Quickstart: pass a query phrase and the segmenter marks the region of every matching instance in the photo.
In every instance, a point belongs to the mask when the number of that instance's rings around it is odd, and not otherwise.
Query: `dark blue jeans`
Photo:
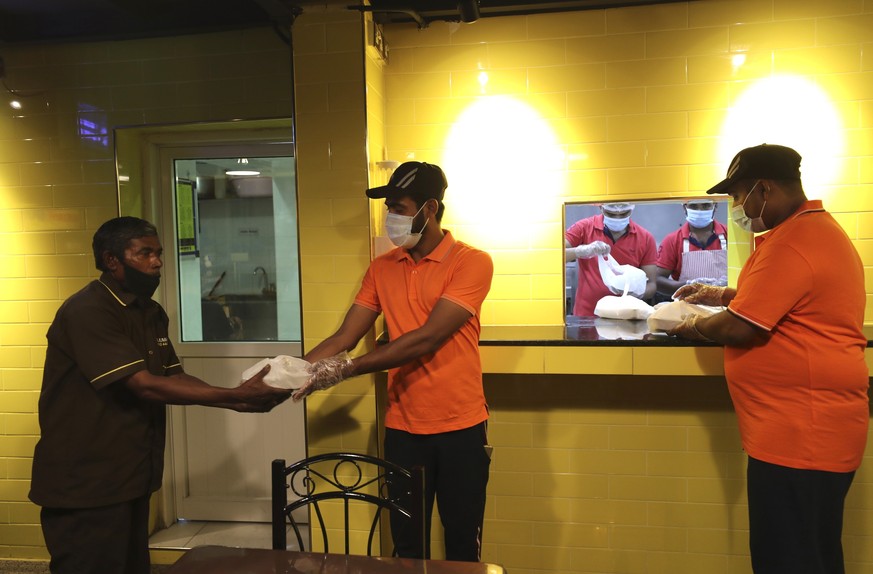
[[[490,457],[485,448],[487,442],[485,421],[467,429],[430,435],[417,435],[393,429],[386,429],[384,450],[386,459],[407,469],[420,465],[425,468],[425,489],[426,541],[425,556],[416,555],[415,549],[418,545],[412,537],[414,533],[412,529],[404,527],[401,520],[391,517],[392,535],[398,556],[415,558],[430,557],[430,527],[435,499],[445,532],[446,560],[479,562],[481,555],[481,545],[487,485],[489,475]]]
[[[845,574],[841,541],[844,501],[855,473],[840,473],[790,468],[768,463],[749,457],[747,475],[747,480],[750,527],[750,546],[753,570],[757,574]]]

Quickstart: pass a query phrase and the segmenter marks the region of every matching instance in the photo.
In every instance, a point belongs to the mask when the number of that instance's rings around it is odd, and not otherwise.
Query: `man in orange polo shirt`
[[[488,416],[478,347],[481,305],[489,290],[494,269],[490,255],[454,239],[451,233],[439,226],[444,210],[443,198],[447,183],[440,167],[422,162],[406,162],[396,169],[387,185],[367,190],[368,198],[385,198],[387,235],[398,248],[376,258],[365,273],[361,288],[338,330],[304,356],[313,363],[311,380],[293,395],[297,401],[314,391],[328,388],[351,376],[388,370],[388,406],[385,418],[385,458],[407,469],[421,464],[425,469],[427,544],[424,555],[429,557],[430,521],[435,497],[445,531],[445,553],[448,560],[479,561],[490,457],[487,452],[486,423]],[[384,313],[390,342],[353,359],[348,354],[372,328],[379,314]],[[392,534],[398,555],[417,558],[411,530],[392,520]]]
[[[725,345],[725,373],[737,415],[743,446],[749,458],[747,472],[752,566],[756,574],[844,573],[841,537],[844,500],[864,454],[868,428],[868,370],[864,357],[867,341],[862,332],[865,304],[864,267],[849,237],[818,200],[807,200],[800,181],[800,156],[791,148],[765,144],[739,151],[728,170],[727,178],[707,192],[729,194],[733,200],[732,217],[741,228],[766,235],[755,236],[755,249],[741,271],[736,289],[698,284],[683,286],[675,294],[687,302],[728,306],[727,310],[706,318],[690,317],[669,333],[691,339],[716,341]]]

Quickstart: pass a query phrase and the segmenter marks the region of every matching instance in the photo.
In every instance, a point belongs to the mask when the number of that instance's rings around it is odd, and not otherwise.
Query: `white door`
[[[280,355],[300,356],[301,330],[296,188],[291,146],[276,143],[161,148],[162,193],[161,206],[161,234],[165,252],[164,302],[170,317],[174,344],[186,372],[217,386],[232,387],[240,383],[242,372],[260,359]],[[238,413],[223,409],[194,406],[170,408],[171,466],[169,473],[175,519],[270,522],[270,462],[277,457],[291,462],[305,456],[304,406],[289,401],[267,414]]]
[[[175,502],[177,518],[192,520],[238,521],[270,522],[270,462],[277,457],[291,462],[305,457],[304,420],[302,403],[288,401],[267,414],[237,413],[229,410],[203,407],[171,407]],[[186,372],[218,386],[230,387],[239,384],[239,374],[257,360],[252,358],[183,358],[183,365]]]

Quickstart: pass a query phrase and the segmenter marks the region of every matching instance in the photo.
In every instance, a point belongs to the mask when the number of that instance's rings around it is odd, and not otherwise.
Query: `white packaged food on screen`
[[[653,308],[642,300],[628,295],[620,296],[610,296],[603,296],[596,304],[594,314],[600,317],[608,319],[616,319],[635,320],[646,319],[653,313]]]
[[[625,295],[630,294],[640,298],[644,293],[647,285],[647,275],[642,269],[626,264],[620,264],[615,260],[613,256],[609,254],[598,258],[598,264],[602,280],[607,288],[613,293],[617,295],[621,294]]]
[[[293,389],[299,389],[310,377],[309,368],[312,364],[302,359],[285,355],[280,355],[270,359],[264,359],[245,370],[240,377],[243,382],[255,375],[267,364],[271,364],[271,369],[264,378],[265,383],[276,388]]]
[[[723,310],[723,307],[718,307],[687,303],[681,300],[663,303],[655,306],[654,311],[647,319],[649,329],[653,332],[660,331],[667,331],[679,325],[689,315],[699,315],[703,317],[708,317]]]

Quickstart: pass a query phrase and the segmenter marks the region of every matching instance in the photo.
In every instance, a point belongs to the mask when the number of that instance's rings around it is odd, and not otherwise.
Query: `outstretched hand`
[[[598,256],[605,256],[609,254],[611,250],[610,245],[602,241],[595,241],[591,243],[579,245],[574,248],[575,256],[579,259],[586,259]]]
[[[700,318],[700,316],[695,314],[688,314],[679,325],[667,331],[667,335],[676,336],[685,339],[696,341],[710,341],[707,337],[700,333],[696,325],[697,322]]]
[[[295,402],[299,401],[316,391],[323,390],[334,386],[343,380],[351,374],[352,364],[351,358],[347,352],[343,351],[337,355],[323,359],[312,364],[309,370],[312,375],[308,381],[301,387],[294,392],[292,396]]]
[[[672,297],[675,300],[683,300],[688,303],[715,306],[724,306],[723,298],[726,288],[724,287],[699,283],[693,283],[689,285],[685,285],[676,290]]]
[[[273,387],[264,383],[263,379],[270,370],[271,366],[267,364],[264,368],[247,380],[240,384],[237,388],[243,395],[243,402],[235,406],[234,410],[241,412],[268,412],[291,396],[293,390]]]

